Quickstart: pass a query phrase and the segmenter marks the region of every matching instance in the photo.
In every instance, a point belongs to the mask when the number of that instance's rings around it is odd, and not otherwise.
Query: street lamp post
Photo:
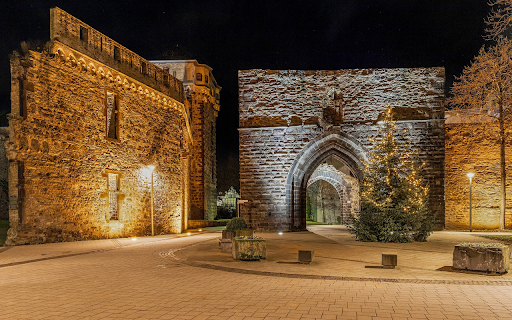
[[[148,167],[151,173],[151,233],[153,237],[154,235],[154,201],[153,182],[153,172],[155,168],[155,166],[153,165],[149,165]]]
[[[474,173],[471,173],[471,172],[467,174],[467,176],[469,179],[469,218],[469,231],[472,232],[472,178],[474,177]]]

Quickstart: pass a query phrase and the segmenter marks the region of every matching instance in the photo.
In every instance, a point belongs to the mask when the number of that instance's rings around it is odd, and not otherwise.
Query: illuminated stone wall
[[[166,54],[158,60],[151,61],[157,66],[177,76],[183,83],[187,100],[190,107],[189,111],[192,135],[194,143],[191,149],[191,203],[190,220],[214,220],[217,214],[217,207],[216,202],[217,196],[216,121],[220,108],[219,95],[221,88],[217,83],[212,72],[212,68],[191,58],[180,57],[175,60],[171,49],[170,53]]]
[[[305,228],[305,191],[303,187],[312,171],[332,152],[343,157],[356,173],[358,160],[372,144],[367,138],[376,136],[380,117],[387,105],[392,106],[397,128],[409,130],[403,140],[419,151],[421,159],[426,165],[424,175],[431,187],[430,205],[439,220],[438,228],[443,227],[444,220],[444,68],[411,68],[407,69],[368,69],[325,71],[309,71],[247,70],[239,71],[239,126],[241,197],[250,201],[242,206],[242,214],[253,228],[264,229],[301,230]],[[294,181],[298,178],[306,181]]]
[[[476,229],[498,229],[500,212],[500,149],[497,123],[462,123],[453,117],[448,117],[446,125],[446,140],[445,144],[446,152],[445,168],[446,180],[446,229],[469,229],[469,179],[466,174],[473,171],[474,175],[472,187],[472,226]],[[509,139],[506,146],[507,172],[507,191],[506,228],[512,227],[512,189],[511,185],[512,179],[510,174],[512,167],[510,160],[512,156],[511,143]],[[510,126],[506,126],[508,138],[511,132]]]
[[[191,134],[185,107],[183,89],[180,82],[163,74],[160,69],[59,9],[52,9],[52,39],[45,47],[28,49],[22,54],[14,53],[11,58],[11,113],[9,117],[9,140],[5,143],[9,162],[9,218],[11,226],[6,244],[19,244],[119,237],[151,234],[150,206],[151,174],[147,166],[155,164],[154,177],[155,234],[180,232],[185,229],[189,204],[189,160],[186,156],[191,142]],[[88,29],[88,38],[80,40],[80,27]],[[114,51],[114,46],[123,49]]]
[[[191,117],[192,131],[194,144],[192,148],[192,177],[191,186],[192,190],[191,209],[191,219],[196,220],[214,220],[217,212],[216,199],[217,190],[216,185],[216,126],[217,110],[215,110],[211,101],[212,96],[198,90],[191,93]]]

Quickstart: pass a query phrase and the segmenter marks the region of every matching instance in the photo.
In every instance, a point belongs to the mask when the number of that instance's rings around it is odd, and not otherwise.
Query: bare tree
[[[496,44],[488,48],[482,47],[479,53],[474,59],[470,66],[464,68],[462,76],[454,84],[451,90],[453,96],[447,100],[459,114],[474,120],[478,117],[485,117],[498,122],[499,126],[499,130],[498,134],[500,147],[500,176],[501,180],[500,191],[500,229],[505,229],[506,187],[505,142],[506,138],[505,133],[505,120],[508,107],[512,104],[512,41],[505,37],[497,37]]]
[[[512,24],[512,0],[491,0],[488,4],[493,7],[489,16],[486,22],[487,26],[485,39],[490,40],[495,40],[500,37],[504,36],[508,29]]]

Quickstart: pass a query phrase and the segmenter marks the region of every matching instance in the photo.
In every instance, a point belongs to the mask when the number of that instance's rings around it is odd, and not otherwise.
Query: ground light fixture
[[[154,235],[154,201],[153,182],[153,174],[155,167],[154,165],[148,165],[148,169],[150,170],[151,174],[151,233],[153,237]]]
[[[132,237],[131,240],[133,241],[137,241],[137,238],[136,237]]]
[[[284,232],[280,231],[279,230],[278,235],[283,235],[283,233]]]
[[[469,231],[472,232],[472,178],[474,177],[474,173],[470,172],[466,174],[469,179]]]

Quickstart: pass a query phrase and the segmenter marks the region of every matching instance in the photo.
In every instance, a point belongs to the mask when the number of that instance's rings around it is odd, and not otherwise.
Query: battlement
[[[51,9],[50,14],[50,37],[51,41],[58,41],[111,67],[183,103],[185,98],[183,86],[181,81],[132,51],[61,9],[57,7]]]

